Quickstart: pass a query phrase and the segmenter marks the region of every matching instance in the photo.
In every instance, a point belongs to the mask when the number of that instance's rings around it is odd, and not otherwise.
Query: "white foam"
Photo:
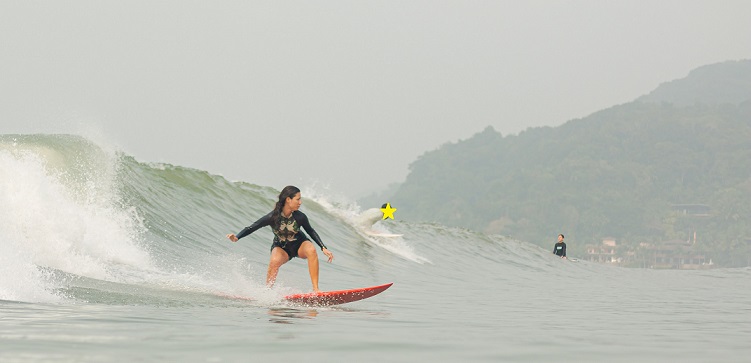
[[[131,212],[116,207],[116,197],[112,191],[111,170],[95,170],[89,175],[98,175],[102,180],[70,180],[65,172],[60,172],[71,165],[63,165],[66,161],[49,148],[40,154],[29,148],[0,148],[0,234],[0,264],[6,277],[0,277],[0,298],[28,301],[44,300],[43,291],[51,292],[54,287],[53,282],[40,271],[44,268],[52,268],[78,275],[102,279],[111,278],[110,271],[120,264],[147,268],[150,264],[149,254],[137,245],[137,224]],[[89,163],[88,167],[101,164]],[[11,281],[6,276],[13,276]]]
[[[344,196],[331,197],[327,194],[322,193],[312,187],[308,187],[303,192],[304,195],[318,203],[330,213],[338,217],[354,228],[365,240],[396,255],[408,260],[422,264],[432,262],[428,259],[421,256],[411,247],[403,237],[395,235],[379,222],[382,216],[381,208],[371,208],[364,211],[354,202],[347,201]],[[395,236],[383,237],[374,236],[373,232]]]
[[[0,300],[42,302],[55,302],[60,300],[60,297],[54,293],[55,284],[48,276],[35,265],[31,262],[32,258],[20,248],[16,245],[15,241],[11,238],[2,230],[0,230]]]

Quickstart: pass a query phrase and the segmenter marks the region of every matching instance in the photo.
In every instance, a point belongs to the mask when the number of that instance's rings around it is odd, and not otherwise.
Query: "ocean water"
[[[368,206],[357,206],[303,185],[303,210],[336,257],[331,265],[322,260],[320,288],[328,291],[394,282],[392,288],[368,300],[332,307],[306,307],[283,302],[282,295],[311,290],[306,261],[294,259],[282,267],[275,288],[264,288],[271,234],[267,227],[233,245],[223,236],[236,232],[270,210],[280,187],[258,186],[249,181],[230,181],[204,171],[170,165],[142,163],[127,155],[106,150],[81,137],[64,135],[0,135],[0,362],[246,362],[276,360],[322,362],[751,362],[751,269],[719,269],[699,271],[670,271],[621,268],[557,259],[548,250],[503,236],[490,236],[434,224],[400,219],[377,222],[372,228],[403,237],[370,237],[358,218]]]

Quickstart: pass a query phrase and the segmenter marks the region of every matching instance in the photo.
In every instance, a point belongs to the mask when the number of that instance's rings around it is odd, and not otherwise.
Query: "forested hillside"
[[[632,102],[597,112],[585,118],[572,120],[558,127],[531,128],[516,135],[503,136],[490,127],[470,138],[426,153],[411,164],[409,176],[395,191],[389,200],[399,207],[399,217],[410,220],[431,221],[514,237],[549,247],[558,233],[565,233],[574,251],[582,252],[584,246],[610,236],[627,245],[676,239],[687,240],[697,234],[696,249],[713,253],[716,262],[729,264],[733,253],[748,252],[748,240],[751,236],[751,80],[751,60],[702,67],[684,79],[663,84],[649,95]],[[683,214],[677,205],[697,205],[709,208],[709,213],[700,217]]]

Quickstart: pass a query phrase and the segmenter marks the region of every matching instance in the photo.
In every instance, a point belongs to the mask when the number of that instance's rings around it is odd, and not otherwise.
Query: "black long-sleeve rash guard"
[[[317,232],[311,226],[307,217],[303,212],[297,211],[293,211],[291,218],[296,222],[294,225],[296,235],[301,226],[303,228],[310,234],[310,238],[322,249],[326,248]],[[271,212],[262,217],[251,225],[245,228],[236,235],[238,239],[242,238],[265,226],[270,226],[272,221],[271,217],[273,212]],[[280,234],[285,235],[284,231],[274,230],[274,242],[280,242]]]
[[[566,257],[566,245],[564,242],[560,242],[555,244],[553,252],[555,254],[558,256],[562,257]]]

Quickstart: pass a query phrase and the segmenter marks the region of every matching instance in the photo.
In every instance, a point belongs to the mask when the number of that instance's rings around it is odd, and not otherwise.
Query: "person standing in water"
[[[267,286],[273,287],[280,267],[294,257],[307,259],[310,276],[314,292],[319,292],[318,282],[319,278],[319,265],[317,252],[314,245],[300,228],[304,228],[326,256],[329,262],[333,261],[334,255],[326,248],[316,231],[312,228],[306,215],[299,210],[301,203],[301,194],[299,188],[292,186],[286,186],[280,193],[274,209],[269,213],[241,231],[237,235],[228,233],[227,238],[234,242],[248,235],[265,226],[271,226],[275,236],[271,248],[271,255],[266,278]]]
[[[564,241],[564,237],[563,233],[558,235],[558,240],[554,247],[553,253],[558,256],[564,259],[566,259],[566,245]]]

